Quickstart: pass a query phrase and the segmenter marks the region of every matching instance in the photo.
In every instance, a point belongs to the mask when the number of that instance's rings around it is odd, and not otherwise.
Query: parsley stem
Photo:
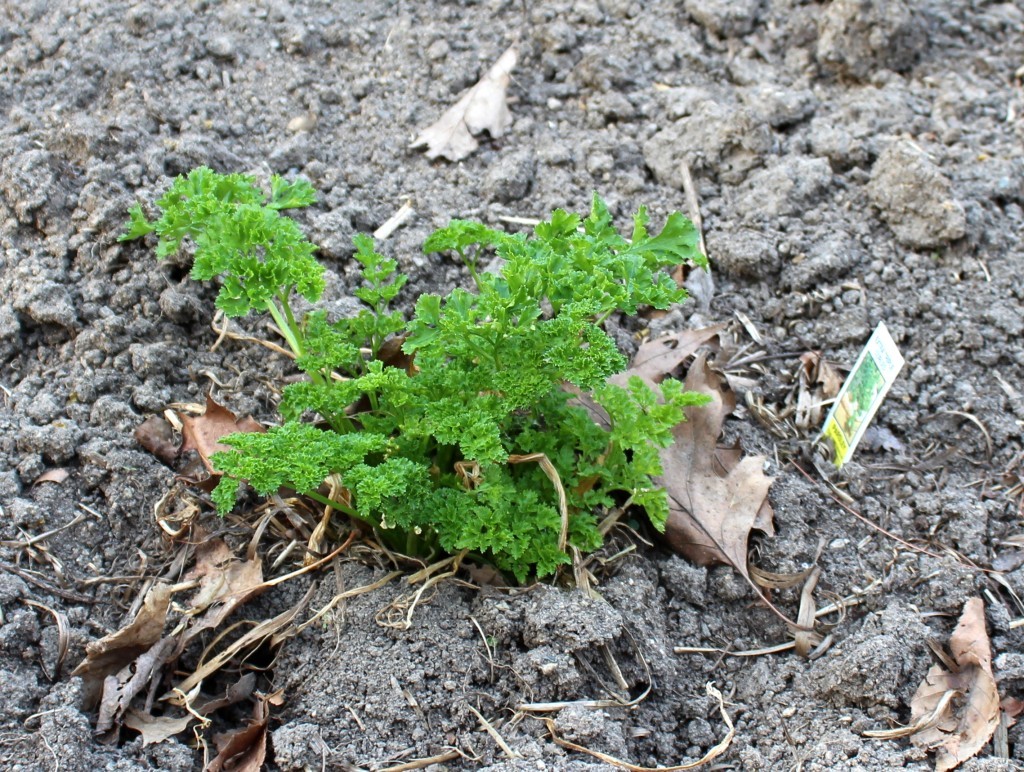
[[[300,358],[304,353],[303,348],[294,328],[294,317],[291,324],[288,319],[282,312],[272,298],[266,301],[266,309],[271,315],[278,327],[282,335],[295,355]],[[290,309],[285,301],[283,304],[288,311],[288,317],[291,317]]]
[[[324,505],[332,508],[364,523],[372,527],[377,528],[380,524],[370,519],[359,514],[356,510],[341,503],[325,496],[316,491],[306,491],[305,495]]]

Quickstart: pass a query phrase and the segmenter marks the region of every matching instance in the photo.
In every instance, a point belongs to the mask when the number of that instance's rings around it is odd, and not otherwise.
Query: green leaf
[[[424,242],[423,249],[425,254],[448,251],[464,252],[467,247],[474,245],[496,245],[501,243],[508,237],[504,234],[493,230],[477,222],[454,219],[447,226],[434,231]]]
[[[688,263],[704,268],[708,268],[708,261],[699,248],[700,238],[699,233],[693,223],[677,211],[669,216],[663,229],[656,237],[646,237],[646,230],[640,240],[635,239],[629,249],[630,253],[642,256],[649,267],[663,267]]]
[[[642,305],[665,308],[686,297],[667,271],[680,264],[706,266],[695,227],[675,212],[656,236],[649,235],[647,210],[636,211],[630,239],[617,232],[610,209],[595,193],[586,219],[559,209],[529,234],[508,235],[471,221],[455,220],[426,239],[425,252],[458,252],[473,277],[475,288],[419,296],[410,322],[391,306],[406,282],[395,260],[378,252],[372,238],[360,234],[353,239],[362,281],[352,292],[363,304],[354,315],[331,322],[321,310],[296,319],[290,302],[296,294],[315,302],[324,289],[323,269],[315,259],[316,248],[281,210],[313,204],[316,196],[308,182],[272,177],[269,198],[248,175],[220,174],[202,166],[177,179],[156,203],[160,217],[151,223],[135,204],[122,241],[156,232],[158,256],[169,256],[185,246],[194,248],[193,277],[221,282],[216,305],[234,317],[254,311],[270,313],[309,379],[285,386],[279,410],[286,422],[263,433],[234,434],[221,440],[233,450],[212,457],[223,477],[212,496],[221,514],[233,508],[243,480],[264,496],[285,488],[322,499],[318,489],[327,477],[336,474],[347,491],[337,507],[380,528],[381,539],[403,550],[471,550],[522,581],[551,574],[571,560],[559,542],[564,510],[549,471],[534,463],[508,464],[510,454],[544,454],[554,468],[566,496],[570,545],[586,552],[601,546],[600,511],[627,501],[646,510],[654,528],[663,529],[668,515],[667,493],[652,482],[663,472],[659,449],[669,444],[686,408],[708,400],[669,378],[656,390],[634,376],[623,387],[607,383],[627,362],[601,324],[612,314],[634,314]],[[564,390],[569,383],[603,408],[611,424],[600,425]],[[476,273],[478,255],[494,248],[502,263],[498,271]],[[397,335],[408,358],[382,353],[387,340]]]
[[[129,213],[130,219],[127,226],[127,230],[118,237],[118,241],[128,241],[140,238],[154,231],[154,225],[148,221],[143,212],[140,204],[136,203],[129,208]]]
[[[277,210],[305,207],[315,203],[317,199],[315,191],[309,182],[303,179],[297,179],[290,182],[277,175],[273,175],[271,179],[271,197],[267,207]]]

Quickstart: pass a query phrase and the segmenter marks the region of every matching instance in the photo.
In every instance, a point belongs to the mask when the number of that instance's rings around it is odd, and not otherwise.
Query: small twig
[[[519,759],[523,756],[517,753],[511,749],[494,726],[475,708],[471,705],[467,705],[468,709],[476,716],[481,725],[508,758],[513,759]]]
[[[413,215],[414,211],[410,200],[407,200],[392,216],[373,232],[373,238],[379,241],[386,240],[394,231],[408,220]]]
[[[481,626],[475,617],[470,616],[470,619],[476,628],[480,635],[486,650],[486,658],[490,667],[490,681],[494,682],[494,676],[495,664],[490,644]]]
[[[878,525],[859,513],[830,491],[830,497],[841,507],[865,524],[911,550],[935,558],[939,559],[943,556],[913,544]],[[805,477],[811,482],[816,484],[816,481],[798,464],[793,459],[789,462]]]
[[[44,540],[60,532],[75,526],[87,519],[87,515],[79,512],[70,522],[46,532],[22,541],[0,540],[0,545],[17,549],[23,549],[31,547]]]
[[[960,693],[956,690],[951,689],[946,691],[931,712],[922,716],[913,725],[887,730],[864,731],[862,736],[876,739],[897,739],[913,735],[937,725],[945,716],[946,709],[953,697]]]
[[[695,187],[689,166],[685,158],[680,162],[680,168],[689,217],[698,232],[700,250],[703,255],[707,255],[706,247],[703,232],[703,223]]]
[[[548,718],[539,719],[544,722],[553,741],[561,747],[590,755],[615,767],[633,772],[674,772],[693,769],[706,765],[723,753],[730,746],[735,734],[735,728],[731,719],[726,712],[724,696],[709,682],[706,686],[708,694],[717,700],[720,713],[728,729],[726,736],[700,759],[691,763],[667,767],[648,768],[626,762],[607,754],[564,740],[557,734],[555,720]]]
[[[223,312],[218,312],[213,318],[211,322],[211,328],[219,335],[218,339],[210,350],[216,350],[224,338],[257,344],[283,355],[291,359],[297,358],[292,351],[266,340],[231,331],[229,321],[225,320],[223,328],[217,327],[217,321]]]
[[[66,600],[78,603],[94,604],[100,602],[92,597],[57,587],[36,577],[30,572],[4,561],[0,561],[0,570],[16,575],[45,591]]]
[[[459,758],[463,755],[458,750],[451,750],[432,757],[417,759],[401,764],[380,769],[379,772],[406,772],[413,770],[421,769],[435,764],[439,764]]]

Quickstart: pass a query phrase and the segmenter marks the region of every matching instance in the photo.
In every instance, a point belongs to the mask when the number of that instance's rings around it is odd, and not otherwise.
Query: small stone
[[[750,171],[763,163],[763,159],[771,153],[773,143],[770,128],[745,107],[726,106],[707,99],[695,106],[692,113],[654,135],[643,146],[644,159],[660,182],[682,188],[681,164],[685,160],[694,174],[704,174],[731,185],[741,183]]]
[[[447,56],[450,50],[448,42],[444,39],[440,38],[429,45],[425,52],[428,59],[435,62],[443,61]]]
[[[317,123],[317,117],[313,112],[294,117],[287,123],[287,130],[292,133],[305,132],[309,132],[313,130]]]
[[[526,195],[532,185],[536,172],[536,157],[532,151],[521,151],[503,156],[488,170],[482,185],[482,192],[489,201],[508,203],[520,200]]]
[[[740,227],[719,231],[712,231],[707,234],[708,253],[714,268],[719,269],[727,275],[751,278],[765,278],[777,273],[781,265],[778,249],[774,248],[772,236],[764,230]]]
[[[762,4],[759,0],[685,0],[684,8],[694,20],[714,34],[720,37],[734,37],[751,33],[757,21]]]
[[[226,35],[221,34],[211,36],[205,40],[205,48],[210,55],[221,59],[230,60],[235,58],[236,52],[235,45],[233,39]]]

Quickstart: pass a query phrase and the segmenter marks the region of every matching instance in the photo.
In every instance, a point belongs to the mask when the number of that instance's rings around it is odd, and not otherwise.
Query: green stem
[[[286,310],[287,316],[278,307],[273,299],[268,299],[266,303],[266,308],[274,320],[293,353],[298,357],[302,356],[304,352],[303,348],[299,339],[298,334],[291,311],[286,301],[282,301],[282,304]]]
[[[469,271],[476,287],[479,292],[480,289],[480,283],[478,274],[476,270],[476,260],[468,257],[462,249],[456,249],[462,261]]]
[[[378,528],[380,524],[372,520],[361,515],[353,509],[341,503],[327,497],[315,491],[306,491],[305,495],[324,505],[337,510],[374,528]]]
[[[406,532],[405,555],[418,556],[420,553],[420,541],[413,530],[411,529]]]

